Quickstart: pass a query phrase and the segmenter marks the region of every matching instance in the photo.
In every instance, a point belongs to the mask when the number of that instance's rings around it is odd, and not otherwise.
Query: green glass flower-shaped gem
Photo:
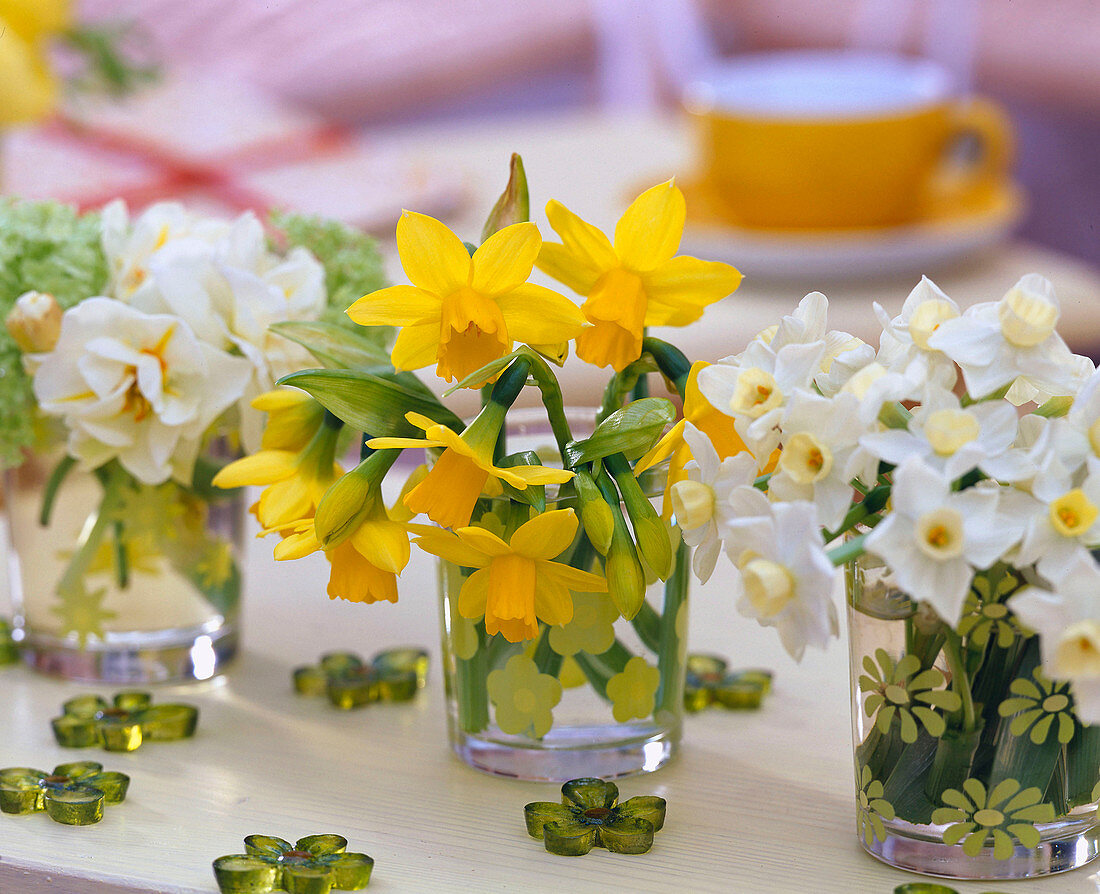
[[[154,705],[148,693],[137,691],[125,691],[115,694],[112,705],[99,696],[91,694],[78,696],[64,703],[61,716],[53,719],[51,723],[56,740],[62,747],[84,747],[99,745],[109,751],[133,751],[145,741],[170,741],[191,737],[197,728],[199,709],[187,704],[164,704]]]
[[[654,835],[664,824],[667,803],[663,798],[652,796],[639,796],[617,805],[619,792],[615,784],[595,778],[578,778],[562,785],[562,802],[535,802],[527,804],[524,809],[527,830],[532,837],[543,839],[547,851],[558,855],[575,856],[586,855],[596,845],[616,853],[637,854],[645,853],[652,847]]]
[[[16,662],[19,657],[19,652],[16,644],[13,639],[10,624],[6,619],[0,617],[0,666]]]
[[[26,767],[0,768],[0,812],[22,815],[44,810],[54,821],[71,825],[90,825],[102,820],[104,804],[120,804],[125,798],[129,784],[129,777],[119,772],[104,771],[102,765],[95,762],[85,761],[57,765],[52,774]]]
[[[429,660],[427,651],[417,648],[407,647],[383,651],[377,654],[367,663],[354,653],[332,653],[322,656],[319,666],[300,667],[293,671],[294,688],[300,695],[326,695],[335,706],[347,710],[378,701],[410,701],[426,683]]]
[[[260,835],[249,836],[244,840],[246,853],[220,857],[213,862],[213,869],[221,894],[264,894],[268,892],[285,891],[291,894],[325,894],[333,890],[361,890],[368,885],[374,862],[367,854],[346,852],[347,839],[334,833],[306,836],[293,844],[280,838]]]
[[[764,696],[771,690],[772,672],[761,669],[747,669],[729,672],[727,662],[719,656],[693,654],[688,656],[685,682],[684,699],[685,709],[693,713],[716,704],[731,709],[755,709],[759,707]]]

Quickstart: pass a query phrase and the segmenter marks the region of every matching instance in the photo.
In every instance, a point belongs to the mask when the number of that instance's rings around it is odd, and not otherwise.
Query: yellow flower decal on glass
[[[526,282],[543,242],[535,224],[518,222],[491,235],[471,257],[460,239],[438,220],[406,210],[397,225],[397,243],[401,262],[411,283],[377,290],[356,301],[347,311],[350,318],[361,325],[390,325],[402,327],[390,356],[395,369],[414,370],[435,363],[437,375],[448,381],[461,379],[510,352],[515,341],[538,345],[563,343],[575,337],[584,326],[584,317],[573,302],[547,288]]]
[[[534,465],[520,465],[503,468],[493,465],[493,451],[507,408],[490,402],[462,435],[415,412],[406,413],[406,420],[425,431],[425,439],[393,438],[374,438],[366,443],[373,449],[396,448],[445,448],[424,479],[405,494],[404,502],[412,513],[424,513],[440,526],[456,528],[468,525],[475,504],[483,492],[499,496],[501,481],[521,490],[530,486],[564,482],[573,477],[573,472]]]
[[[573,597],[573,619],[563,627],[552,627],[549,632],[550,647],[560,655],[570,657],[581,651],[597,656],[610,648],[615,639],[614,622],[621,616],[610,599],[605,593],[575,593]]]
[[[604,577],[552,561],[572,544],[579,523],[573,509],[549,511],[536,516],[519,527],[508,542],[479,527],[463,527],[452,533],[428,527],[418,527],[417,545],[425,551],[462,566],[477,569],[463,583],[458,600],[458,611],[464,617],[473,621],[484,616],[486,631],[490,636],[499,632],[510,642],[520,642],[537,637],[539,620],[551,625],[564,625],[571,621],[574,609],[570,591],[606,592],[607,584]]]
[[[562,694],[562,686],[554,676],[540,673],[534,662],[529,658],[521,654],[510,658],[504,667],[492,671],[487,677],[487,688],[489,696],[496,709],[496,725],[505,733],[512,735],[523,735],[533,738],[542,738],[550,729],[553,722],[552,710],[560,701]]]
[[[622,672],[615,675],[608,681],[606,689],[608,698],[613,702],[613,715],[616,721],[621,723],[633,718],[645,718],[654,712],[656,694],[660,681],[660,672],[657,668],[648,664],[643,658],[635,656],[628,661]]]
[[[979,780],[969,778],[962,783],[962,790],[948,789],[940,796],[947,806],[932,811],[932,823],[947,826],[943,833],[943,842],[948,845],[962,844],[963,852],[970,857],[977,856],[983,848],[992,844],[994,859],[1005,860],[1013,856],[1015,841],[1027,848],[1039,847],[1040,834],[1033,824],[1052,822],[1055,818],[1054,807],[1048,803],[1040,803],[1043,795],[1038,787],[1023,789],[1016,779],[1005,779],[988,792]]]
[[[860,832],[868,848],[872,846],[874,838],[884,842],[887,836],[884,821],[893,821],[896,817],[896,813],[892,805],[883,798],[884,786],[882,782],[874,779],[870,767],[862,766],[857,784],[857,796]]]
[[[617,372],[639,357],[645,326],[684,326],[698,319],[706,306],[732,293],[740,284],[741,274],[730,265],[683,256],[675,257],[685,222],[685,199],[672,180],[649,189],[632,202],[616,226],[613,245],[605,235],[553,199],[545,208],[550,224],[564,242],[543,244],[538,257],[538,267],[586,298],[581,309],[591,325],[576,337],[579,358],[598,366],[611,365]]]

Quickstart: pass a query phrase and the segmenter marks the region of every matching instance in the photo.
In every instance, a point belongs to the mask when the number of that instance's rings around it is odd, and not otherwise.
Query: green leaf
[[[269,329],[305,347],[324,366],[331,369],[362,369],[368,367],[380,367],[389,368],[390,360],[389,353],[363,330],[357,330],[335,323],[323,321],[302,322],[297,320],[272,324]]]
[[[643,398],[632,403],[612,414],[600,423],[590,438],[573,442],[566,447],[568,455],[565,459],[569,468],[595,461],[616,453],[621,453],[633,461],[645,454],[659,438],[666,427],[674,421],[677,412],[671,402],[663,398]]]
[[[485,365],[467,376],[444,392],[444,398],[462,389],[473,387],[480,387],[493,379],[519,356],[532,353],[525,345],[520,348]]]
[[[283,377],[278,383],[299,388],[307,392],[332,413],[347,424],[373,437],[404,436],[409,431],[404,415],[410,411],[418,412],[445,426],[461,431],[463,427],[462,421],[432,396],[380,376],[362,371],[342,370],[306,370]]]

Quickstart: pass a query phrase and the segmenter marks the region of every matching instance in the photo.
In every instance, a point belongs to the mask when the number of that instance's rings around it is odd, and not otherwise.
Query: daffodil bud
[[[331,485],[325,493],[317,508],[315,523],[318,540],[323,548],[331,549],[347,539],[371,513],[377,498],[372,492],[371,482],[358,468],[344,475]]]
[[[638,550],[646,565],[663,581],[672,573],[673,555],[669,526],[660,516],[644,493],[624,457],[619,454],[605,458],[605,462],[617,485],[633,528]]]
[[[6,318],[5,323],[8,331],[20,349],[28,353],[50,352],[57,343],[60,334],[62,310],[53,295],[35,291],[28,291],[19,297]]]
[[[521,157],[514,152],[511,157],[509,179],[504,191],[498,199],[491,211],[481,234],[483,242],[496,232],[510,225],[528,221],[530,217],[529,195],[525,172]]]
[[[606,560],[605,569],[610,597],[616,608],[625,619],[630,620],[638,613],[645,598],[645,576],[633,543],[623,524],[616,524]]]
[[[574,481],[579,501],[581,522],[588,537],[595,549],[602,555],[607,555],[611,543],[614,530],[614,517],[611,508],[604,499],[591,476],[586,471],[576,471]]]

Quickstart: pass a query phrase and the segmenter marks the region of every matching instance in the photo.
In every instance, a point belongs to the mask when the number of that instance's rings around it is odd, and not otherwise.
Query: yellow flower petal
[[[585,316],[577,305],[563,296],[547,288],[533,284],[524,284],[501,296],[497,302],[513,340],[529,344],[542,345],[566,342],[576,337],[585,327]]]
[[[444,527],[458,528],[468,525],[474,506],[484,487],[488,474],[471,460],[452,449],[446,449],[423,481],[411,490],[405,497],[405,504],[414,513],[425,513],[434,521]]]
[[[593,326],[583,331],[577,338],[577,354],[581,359],[598,366],[611,365],[618,372],[640,356],[647,308],[647,300],[640,277],[628,271],[616,269],[603,276],[582,306],[582,310]]]
[[[669,260],[640,275],[649,301],[645,319],[646,326],[670,325],[675,326],[687,325],[700,317],[705,307],[733,293],[740,285],[743,276],[737,269],[727,264],[700,260],[689,256],[681,256]]]
[[[355,549],[369,562],[381,570],[393,573],[400,573],[408,563],[410,556],[409,538],[403,525],[389,520],[380,518],[366,520],[349,538]]]
[[[290,411],[304,404],[308,404],[314,400],[308,393],[295,388],[281,387],[263,393],[252,399],[249,404],[254,408],[266,413]]]
[[[547,511],[535,516],[517,529],[510,540],[511,549],[520,554],[533,559],[552,559],[564,552],[572,543],[578,527],[578,520],[572,508]]]
[[[472,573],[463,584],[459,594],[458,609],[461,616],[470,620],[477,620],[485,614],[489,589],[490,572],[487,567]]]
[[[455,533],[463,543],[492,559],[501,556],[509,555],[512,551],[507,544],[501,538],[484,528],[473,526],[459,528]]]
[[[494,558],[489,567],[489,583],[485,614],[486,632],[491,635],[500,632],[509,642],[518,642],[535,637],[539,630],[534,606],[536,573],[535,562],[518,555],[510,554]]]
[[[261,450],[255,454],[233,461],[221,469],[212,480],[214,486],[222,488],[232,488],[250,485],[264,486],[281,481],[296,474],[298,463],[298,453],[284,450]]]
[[[409,285],[396,285],[370,293],[353,302],[346,310],[348,317],[357,324],[367,326],[382,325],[405,326],[432,321],[438,325],[441,301],[437,294]]]
[[[543,621],[552,626],[559,626],[567,624],[573,619],[574,609],[572,598],[567,588],[563,585],[539,573],[536,580],[534,595],[534,605],[536,616]]]
[[[0,0],[0,19],[17,34],[27,40],[35,40],[53,32],[62,31],[72,24],[71,3],[67,0]]]
[[[599,278],[605,271],[595,265],[585,257],[580,256],[565,245],[555,243],[543,242],[537,262],[537,267],[545,273],[580,295],[587,295]]]
[[[311,482],[298,474],[284,480],[272,484],[263,491],[257,505],[257,518],[263,528],[285,526],[288,522],[311,515],[315,505],[311,492]]]
[[[459,238],[442,223],[429,216],[405,210],[398,223],[396,234],[398,249],[403,268],[412,284],[437,294],[442,297],[469,283],[471,266],[469,253]]]
[[[539,562],[539,572],[548,578],[562,584],[571,590],[581,592],[601,593],[608,591],[608,581],[601,575],[581,570],[565,564],[556,562]]]
[[[636,477],[656,465],[668,459],[675,451],[683,441],[683,433],[685,425],[685,420],[681,419],[658,441],[650,451],[637,462],[634,471]]]
[[[300,559],[320,549],[320,545],[311,522],[304,530],[286,536],[274,547],[273,558],[278,561]]]
[[[12,28],[4,29],[7,20],[0,16],[0,125],[6,125],[31,122],[46,116],[56,106],[58,95],[58,86],[44,58],[31,41],[23,38]]]
[[[614,241],[615,251],[625,267],[635,271],[651,270],[674,255],[679,245],[686,218],[686,205],[683,192],[670,180],[645,191],[630,205],[616,226]]]
[[[397,370],[413,370],[422,368],[436,362],[439,349],[440,327],[438,323],[428,323],[406,326],[401,329],[395,341],[391,354],[391,361]]]
[[[619,266],[619,257],[604,233],[582,219],[556,200],[551,200],[545,208],[549,223],[562,239],[563,245],[572,257],[572,268],[576,275],[587,276],[589,271],[604,271]],[[544,257],[541,253],[539,263],[541,268]],[[587,289],[577,291],[586,295]]]
[[[509,484],[521,490],[529,486],[534,486],[558,483],[563,483],[574,477],[574,473],[571,471],[532,465],[495,469],[495,476]]]
[[[395,574],[376,568],[357,551],[348,540],[326,554],[332,566],[327,591],[330,598],[339,598],[347,601],[367,603],[382,601],[397,602],[398,594]]]
[[[421,532],[415,539],[417,546],[424,551],[457,565],[476,568],[486,568],[491,560],[485,554],[463,542],[454,534],[448,531],[433,528]]]
[[[542,242],[541,236],[534,223],[525,222],[511,225],[491,235],[476,251],[472,259],[473,271],[471,282],[473,290],[488,297],[494,297],[507,292],[525,282],[531,273]]]

